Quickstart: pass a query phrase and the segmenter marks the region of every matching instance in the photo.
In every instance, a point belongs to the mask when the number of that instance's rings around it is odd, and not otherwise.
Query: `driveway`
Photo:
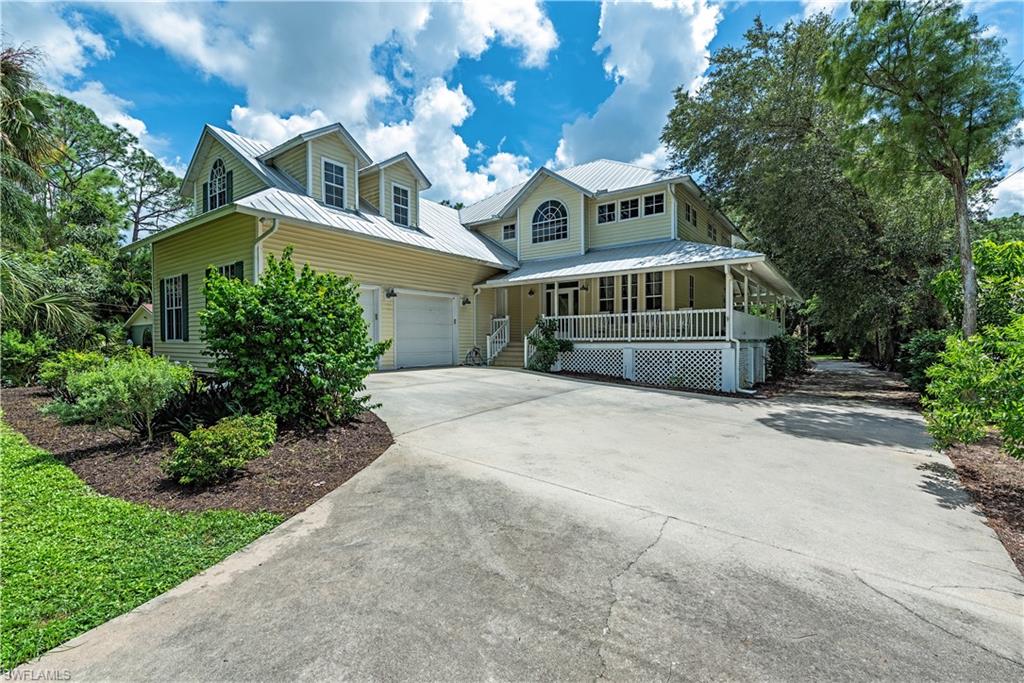
[[[36,669],[68,669],[75,679],[373,678],[398,679],[844,678],[1018,680],[1023,676],[1022,629],[1024,583],[1001,545],[962,491],[945,457],[932,451],[918,414],[868,394],[806,391],[770,401],[700,397],[502,370],[460,368],[373,375],[369,385],[396,437],[396,445],[361,474],[249,548],[133,612],[85,634],[32,665]],[[884,377],[853,363],[826,365],[829,381],[882,385]]]

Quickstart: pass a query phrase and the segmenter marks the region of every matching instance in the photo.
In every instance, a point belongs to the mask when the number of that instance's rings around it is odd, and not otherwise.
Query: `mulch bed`
[[[246,512],[267,511],[289,516],[294,515],[349,479],[376,459],[394,442],[386,424],[371,412],[365,412],[348,425],[315,432],[282,431],[268,456],[251,461],[231,480],[203,489],[181,486],[163,474],[160,465],[174,447],[168,435],[146,445],[106,431],[98,431],[87,426],[63,425],[57,418],[39,413],[39,408],[52,399],[45,389],[31,388],[4,389],[2,399],[3,419],[35,446],[47,451],[66,464],[98,493],[178,511],[198,511],[212,509],[233,509]]]
[[[986,516],[986,522],[995,531],[1019,570],[1024,575],[1024,461],[1013,458],[1002,452],[1000,440],[993,435],[975,444],[960,444],[948,449],[946,453],[955,466],[962,484]]]

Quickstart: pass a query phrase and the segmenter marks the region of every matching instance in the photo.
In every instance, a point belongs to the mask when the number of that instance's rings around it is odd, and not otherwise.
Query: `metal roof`
[[[250,169],[262,180],[270,186],[295,191],[306,191],[297,182],[279,170],[260,161],[257,157],[269,150],[268,146],[261,142],[207,124],[206,129],[217,139],[242,159]]]
[[[526,183],[520,183],[488,197],[460,210],[459,217],[463,224],[469,224],[496,219],[510,199],[516,195]]]
[[[301,133],[272,148],[267,148],[258,155],[260,161],[267,161],[299,144],[336,131],[351,146],[357,157],[366,164],[372,164],[372,159],[358,143],[342,124],[335,122],[319,128]]]
[[[359,174],[367,173],[386,168],[396,163],[403,162],[408,164],[412,172],[421,183],[420,191],[430,189],[432,184],[417,164],[407,152],[402,152],[396,155],[382,161],[377,162],[359,169]]]
[[[298,192],[291,192],[275,188],[269,188],[235,201],[235,205],[247,212],[303,222],[427,250],[468,258],[501,268],[512,269],[518,265],[515,258],[496,245],[480,237],[460,224],[456,210],[420,198],[420,228],[408,228],[399,226],[378,213],[366,203],[362,203],[363,211],[358,212],[325,206],[313,198]]]

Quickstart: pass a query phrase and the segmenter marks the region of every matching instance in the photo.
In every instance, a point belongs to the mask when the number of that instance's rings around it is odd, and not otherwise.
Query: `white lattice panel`
[[[636,380],[641,383],[713,390],[720,390],[722,386],[722,351],[718,349],[636,349]]]
[[[570,352],[563,354],[561,360],[561,369],[568,372],[589,373],[617,377],[623,377],[623,350],[616,348],[577,348]]]

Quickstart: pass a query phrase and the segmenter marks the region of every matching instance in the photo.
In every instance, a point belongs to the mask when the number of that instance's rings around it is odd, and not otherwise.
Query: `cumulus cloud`
[[[552,165],[562,167],[603,157],[621,160],[643,158],[646,154],[657,155],[660,133],[673,102],[673,91],[678,86],[694,89],[708,64],[710,42],[716,33],[721,16],[720,8],[704,0],[677,0],[650,5],[612,2],[602,3],[598,40],[593,48],[602,55],[605,72],[616,84],[615,91],[590,115],[583,115],[564,126]]]
[[[484,81],[490,91],[496,94],[498,98],[511,105],[515,106],[515,91],[517,83],[515,80],[499,81],[489,78],[485,78]]]
[[[803,13],[803,17],[807,18],[820,13],[825,13],[834,16],[849,6],[847,0],[802,0],[801,3]]]
[[[1016,146],[1008,151],[1004,158],[1008,176],[992,190],[995,201],[991,209],[993,215],[998,217],[1012,214],[1017,212],[1024,213],[1024,146]],[[1024,122],[1018,124],[1018,130],[1024,135]]]
[[[236,104],[232,109],[229,122],[232,128],[240,134],[272,145],[276,145],[297,135],[332,123],[331,119],[321,110],[315,110],[306,115],[293,114],[284,118],[268,111],[259,111]]]
[[[60,89],[68,77],[77,78],[82,76],[84,68],[94,59],[107,59],[113,54],[103,37],[87,27],[78,13],[63,14],[58,6],[42,3],[5,3],[3,13],[3,30],[6,38],[15,44],[23,43],[37,48],[41,51],[40,76],[48,86],[54,89]]]

